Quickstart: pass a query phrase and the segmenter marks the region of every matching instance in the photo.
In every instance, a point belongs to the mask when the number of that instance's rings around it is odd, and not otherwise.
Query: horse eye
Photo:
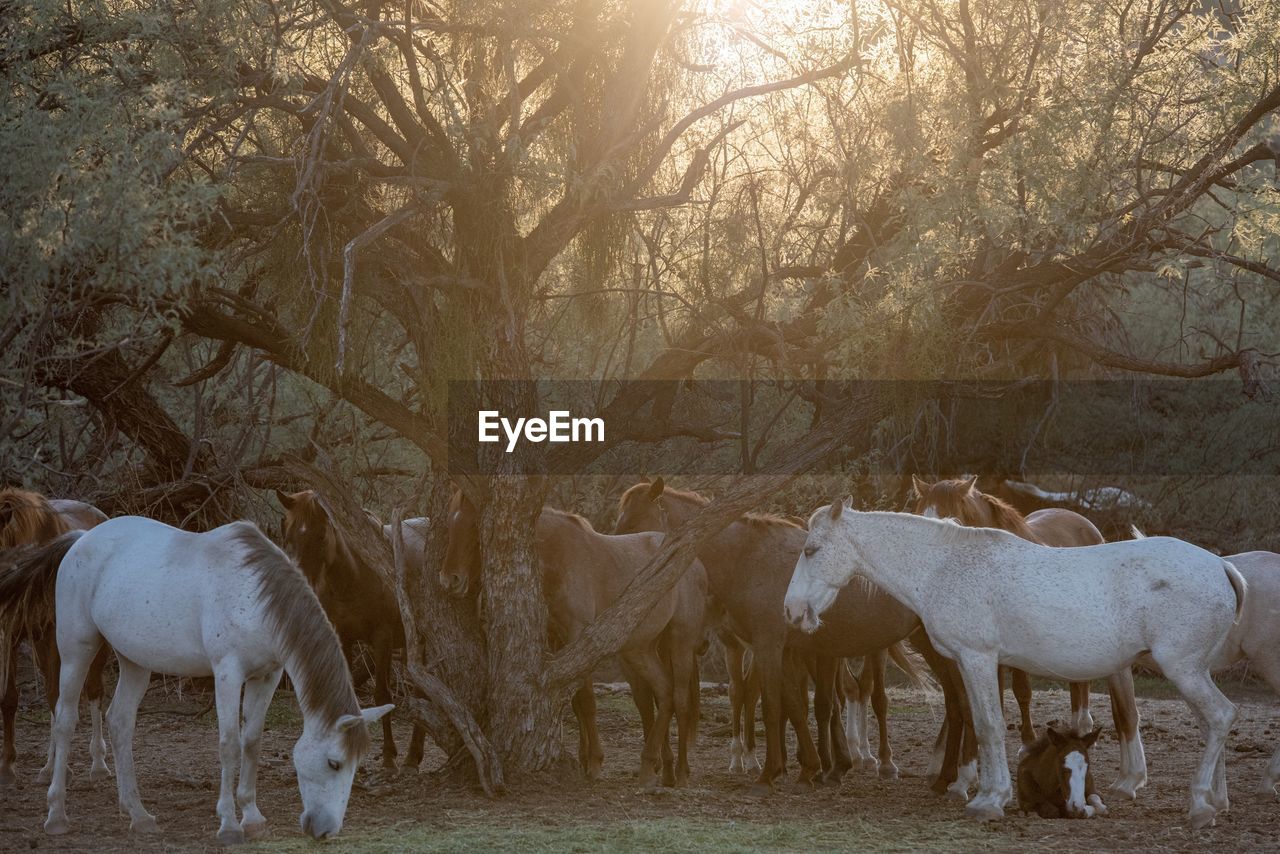
[[[328,765],[331,770],[336,772],[341,769],[341,763],[337,761],[332,759],[328,759]]]
[[[804,553],[805,557],[810,558],[815,554],[818,549],[816,546],[806,546],[804,549]]]

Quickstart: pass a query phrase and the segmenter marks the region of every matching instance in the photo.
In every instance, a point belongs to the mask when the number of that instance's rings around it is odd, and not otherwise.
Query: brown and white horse
[[[1024,517],[1007,502],[977,490],[975,477],[942,480],[932,484],[913,475],[912,480],[917,499],[914,512],[927,517],[953,520],[965,526],[997,528],[1038,544],[1056,547],[1080,547],[1102,544],[1105,538],[1088,519],[1073,511],[1057,508],[1038,510]],[[1146,781],[1146,768],[1131,670],[1126,669],[1109,678],[1114,723],[1121,745],[1121,776],[1111,787],[1133,798]],[[1030,679],[1024,671],[1014,668],[1002,668],[1011,671],[1013,689],[1021,715],[1021,736],[1024,746],[1036,740],[1030,711],[1031,693]],[[1090,685],[1086,682],[1070,683],[1073,730],[1082,734],[1094,729],[1089,706]]]
[[[107,516],[92,505],[73,500],[47,499],[38,493],[14,488],[0,490],[0,550],[47,543],[69,530],[88,530],[107,520]],[[18,700],[16,659],[22,637],[13,637],[3,641],[7,646],[0,654],[8,654],[8,666],[0,666],[4,676],[3,696],[0,702],[3,718],[4,747],[0,754],[0,787],[12,786],[15,781],[13,766],[16,759],[15,722]],[[102,732],[101,700],[103,693],[103,671],[110,651],[104,646],[90,665],[86,680],[86,692],[91,711],[92,731],[90,746],[92,761],[90,779],[96,782],[111,776],[105,760],[106,747]],[[30,637],[32,655],[42,674],[48,708],[53,712],[58,700],[60,661],[53,627],[49,626]],[[53,767],[52,739],[46,763],[37,776],[38,782],[47,783]]]
[[[617,654],[645,729],[638,775],[641,786],[657,785],[660,770],[666,784],[683,785],[689,777],[688,753],[695,739],[699,713],[698,656],[705,647],[706,605],[706,573],[696,560],[668,594],[660,599],[627,638]],[[535,523],[535,543],[548,611],[550,642],[555,649],[572,642],[612,604],[661,547],[662,537],[654,534],[610,535],[597,532],[584,517],[544,506]],[[459,596],[479,592],[481,576],[480,514],[473,503],[458,489],[453,496],[448,517],[448,542],[439,580],[443,587]],[[604,762],[596,722],[596,707],[592,677],[587,673],[572,698],[572,707],[579,726],[579,764],[587,778],[596,779]],[[672,764],[668,736],[673,714],[678,728],[678,755]]]
[[[355,643],[368,643],[374,658],[374,703],[382,706],[391,702],[392,659],[395,650],[405,647],[404,632],[396,599],[377,572],[356,558],[332,520],[324,501],[316,492],[309,490],[288,494],[277,489],[276,494],[286,512],[282,526],[284,545],[315,590],[325,612],[333,623],[349,659]],[[415,722],[409,748],[404,764],[407,769],[416,770],[422,760],[426,730],[421,723]],[[383,739],[382,765],[388,770],[396,768],[397,753],[389,714],[382,717]]]

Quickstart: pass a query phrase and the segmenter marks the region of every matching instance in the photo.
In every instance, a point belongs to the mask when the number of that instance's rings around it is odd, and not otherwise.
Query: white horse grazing
[[[56,633],[61,660],[60,689],[54,724],[55,760],[44,829],[52,835],[70,830],[65,808],[67,759],[85,674],[102,642],[116,649],[120,676],[107,718],[116,765],[120,807],[131,815],[131,831],[156,832],[156,820],[144,809],[136,782],[132,745],[137,710],[154,671],[177,676],[214,676],[221,765],[218,842],[229,845],[263,833],[267,823],[255,803],[260,741],[267,709],[283,670],[288,670],[299,697],[305,724],[292,753],[303,803],[301,829],[315,839],[335,835],[341,828],[356,767],[369,741],[367,725],[391,710],[390,704],[361,712],[337,637],[303,574],[253,524],[240,521],[202,534],[188,533],[146,518],[121,516],[86,532],[70,532],[0,569],[0,625],[11,631],[26,621],[52,618],[47,609],[56,602]]]
[[[1195,828],[1211,825],[1217,812],[1228,807],[1223,749],[1236,707],[1215,687],[1209,672],[1245,602],[1245,580],[1230,563],[1188,543],[1167,537],[1066,549],[1048,548],[995,529],[966,527],[907,514],[853,511],[838,501],[815,512],[784,603],[787,619],[812,633],[841,588],[856,574],[873,583],[916,611],[938,651],[957,662],[970,699],[980,754],[980,790],[966,809],[981,820],[999,818],[1012,795],[997,674],[999,664],[1070,682],[1102,678],[1129,666],[1148,651],[1197,715],[1208,744],[1191,784],[1190,818]]]

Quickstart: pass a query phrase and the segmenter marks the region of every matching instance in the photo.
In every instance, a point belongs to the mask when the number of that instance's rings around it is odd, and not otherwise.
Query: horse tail
[[[689,698],[690,728],[689,747],[696,745],[701,715],[701,690],[699,660],[695,655],[693,662],[690,683],[688,687],[690,694]]]
[[[8,552],[0,563],[0,635],[12,639],[33,635],[53,625],[56,613],[55,592],[58,569],[69,550],[85,532],[77,530],[66,533],[43,545],[28,547]],[[8,678],[9,654],[15,644],[7,642],[0,651],[0,685]]]
[[[890,658],[907,677],[915,687],[923,689],[927,687],[925,680],[904,650],[901,642],[897,642],[890,646],[888,650]]]
[[[1234,623],[1238,623],[1244,606],[1248,586],[1244,577],[1230,561],[1222,560],[1223,568],[1236,596],[1235,617]]]

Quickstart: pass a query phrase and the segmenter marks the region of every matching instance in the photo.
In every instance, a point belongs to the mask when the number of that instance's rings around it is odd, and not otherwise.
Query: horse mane
[[[749,512],[740,516],[738,521],[757,527],[784,527],[805,529],[805,525],[800,521],[792,518],[774,514]],[[668,485],[664,488],[663,496],[690,502],[700,507],[704,507],[712,503],[710,499],[694,491],[677,489]],[[639,487],[647,487],[647,484],[636,484],[629,492]]]
[[[549,514],[559,519],[576,525],[591,533],[597,533],[596,529],[591,525],[590,521],[583,516],[575,513],[548,506],[544,506],[542,512]]]
[[[307,714],[316,716],[328,726],[333,726],[343,715],[359,715],[360,711],[346,660],[336,633],[310,584],[299,568],[251,522],[234,523],[231,539],[244,549],[244,566],[255,574],[258,580],[258,595],[290,668],[300,703]],[[366,726],[353,726],[343,731],[347,758],[358,760],[369,748],[369,734]]]
[[[1040,542],[1028,525],[1023,515],[1009,503],[997,497],[984,493],[978,492],[976,497],[986,503],[993,520],[992,526],[1007,531],[1025,539],[1035,542]]]
[[[64,517],[53,508],[45,497],[35,492],[14,488],[0,489],[0,549],[10,549],[21,545],[44,543],[72,529]]]

